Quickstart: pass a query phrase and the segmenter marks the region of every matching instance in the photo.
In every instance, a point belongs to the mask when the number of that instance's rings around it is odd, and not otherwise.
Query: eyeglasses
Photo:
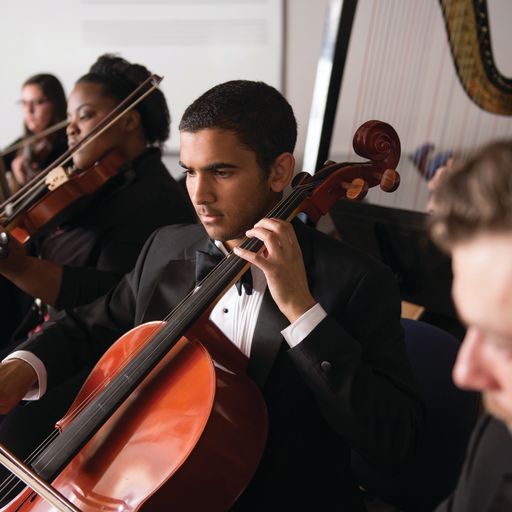
[[[33,108],[39,107],[50,102],[48,100],[44,98],[39,98],[41,99],[27,100],[19,100],[17,103],[23,108],[30,108],[35,109]]]

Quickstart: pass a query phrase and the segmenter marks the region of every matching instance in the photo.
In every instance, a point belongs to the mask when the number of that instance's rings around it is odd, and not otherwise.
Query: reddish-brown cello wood
[[[137,510],[158,511],[182,510],[197,511],[203,510],[222,511],[230,507],[254,474],[266,441],[266,408],[257,387],[246,375],[237,375],[215,364],[207,351],[198,341],[182,338],[128,399],[102,427],[51,484],[82,511],[112,510],[117,512]],[[74,415],[77,405],[97,393],[136,351],[139,346],[148,340],[161,323],[153,322],[140,326],[127,333],[114,344],[95,367],[65,418],[60,423],[64,429]],[[49,511],[51,506],[28,490],[3,510],[24,512]],[[209,325],[208,333],[219,338],[210,342],[229,343],[218,330]]]

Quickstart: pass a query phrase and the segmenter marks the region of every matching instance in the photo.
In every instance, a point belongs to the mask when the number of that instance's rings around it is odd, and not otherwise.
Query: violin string
[[[145,338],[135,347],[132,348],[127,354],[122,364],[115,369],[115,373],[107,374],[104,379],[88,392],[88,394],[83,398],[81,402],[74,407],[72,412],[65,416],[66,422],[71,422],[97,397],[99,393],[109,385],[113,378],[124,370],[131,360],[141,348],[147,340],[156,335],[163,326],[160,324],[155,326],[152,332],[146,334]]]

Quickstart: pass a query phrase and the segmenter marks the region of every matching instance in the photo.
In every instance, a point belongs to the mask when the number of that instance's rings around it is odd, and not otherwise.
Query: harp
[[[512,137],[512,80],[505,75],[512,67],[512,54],[506,51],[506,28],[512,18],[512,4],[504,2],[488,5],[485,0],[385,0],[329,0],[304,153],[304,168],[316,169],[328,158],[338,161],[355,158],[350,149],[350,132],[363,120],[374,118],[383,119],[395,127],[402,141],[403,156],[398,169],[402,177],[400,192],[389,199],[375,191],[369,194],[367,202],[355,205],[338,205],[331,214],[341,237],[382,259],[390,265],[400,279],[403,299],[422,305],[434,314],[455,318],[450,296],[451,275],[449,261],[429,243],[425,225],[428,184],[438,166],[449,156],[463,157],[481,145],[496,139]],[[500,45],[500,32],[505,43]],[[493,11],[498,6],[502,12]]]

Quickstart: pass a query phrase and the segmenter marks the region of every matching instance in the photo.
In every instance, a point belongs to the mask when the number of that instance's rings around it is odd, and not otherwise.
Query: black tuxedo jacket
[[[269,436],[265,453],[256,477],[240,501],[239,509],[248,510],[283,508],[301,510],[310,509],[321,510],[337,503],[341,510],[350,510],[352,487],[349,471],[350,448],[355,449],[380,469],[392,471],[413,455],[421,417],[421,406],[403,342],[398,288],[389,270],[369,257],[298,222],[295,226],[304,258],[312,294],[329,314],[298,346],[290,349],[279,332],[289,324],[276,306],[267,290],[258,319],[249,361],[249,372],[263,390],[269,413]],[[155,232],[146,244],[133,271],[105,297],[92,304],[72,311],[27,342],[24,348],[36,354],[47,367],[49,387],[100,356],[121,334],[142,322],[164,318],[194,286],[196,250],[207,250],[208,238],[201,225],[169,226]]]
[[[512,510],[512,434],[503,422],[487,415],[480,419],[474,430],[466,458],[457,487],[452,496],[437,508],[435,512],[507,512]]]

